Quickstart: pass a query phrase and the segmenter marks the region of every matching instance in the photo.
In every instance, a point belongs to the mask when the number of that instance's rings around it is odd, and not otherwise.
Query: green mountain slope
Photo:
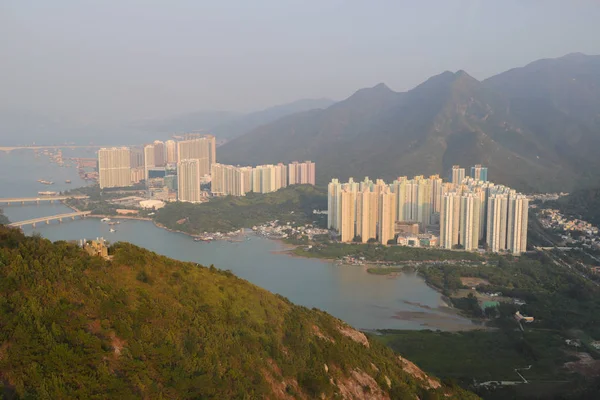
[[[577,190],[565,197],[559,199],[556,203],[565,214],[576,216],[591,223],[596,226],[600,226],[600,187],[594,187]]]
[[[319,398],[473,398],[471,394],[454,387],[446,387],[382,345],[325,313],[296,306],[227,272],[172,260],[126,243],[115,244],[111,261],[89,256],[76,246],[65,242],[52,243],[38,237],[24,237],[19,231],[0,227],[0,387],[5,397],[46,399],[69,398],[199,398],[230,399],[237,398],[306,399]]]
[[[575,185],[593,177],[598,160],[593,155],[594,144],[600,144],[600,132],[585,124],[581,116],[560,111],[551,102],[549,107],[528,101],[517,107],[521,98],[513,98],[510,93],[498,90],[492,81],[479,82],[463,71],[445,72],[404,93],[395,93],[383,85],[360,90],[351,97],[324,110],[295,114],[259,128],[220,147],[219,158],[221,162],[254,164],[302,159],[309,159],[317,163],[317,179],[321,184],[333,177],[346,178],[350,176],[361,178],[365,175],[392,179],[399,175],[430,174],[447,174],[453,164],[466,166],[481,163],[489,167],[489,175],[495,182],[507,184],[522,190],[568,190]],[[579,97],[582,102],[591,101],[593,94]],[[593,87],[588,91],[600,94],[600,87]]]

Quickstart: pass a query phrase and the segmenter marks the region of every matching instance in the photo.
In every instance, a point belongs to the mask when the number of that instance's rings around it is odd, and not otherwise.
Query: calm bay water
[[[249,240],[233,243],[222,241],[207,243],[195,242],[188,236],[163,230],[146,221],[122,220],[114,233],[109,232],[110,227],[96,219],[89,219],[38,225],[36,229],[29,227],[23,228],[26,234],[37,232],[52,241],[102,237],[112,242],[126,241],[179,260],[196,262],[207,266],[213,264],[220,269],[229,269],[237,275],[270,291],[281,294],[297,304],[322,309],[360,329],[394,328],[399,329],[455,329],[472,327],[471,322],[447,312],[444,308],[440,294],[428,287],[422,279],[414,274],[401,274],[397,276],[381,276],[368,274],[364,267],[350,266],[339,266],[326,261],[291,257],[280,252],[287,248],[279,242],[251,235]],[[62,168],[50,163],[45,159],[35,159],[32,152],[19,152],[19,156],[0,154],[0,168],[4,171],[15,171],[14,176],[3,173],[0,179],[0,197],[36,196],[40,185],[35,180],[46,177],[56,180],[72,179],[74,188],[81,185],[74,168]],[[61,204],[21,205],[4,206],[4,212],[13,221],[69,212],[68,208]],[[45,190],[64,190],[59,187]]]

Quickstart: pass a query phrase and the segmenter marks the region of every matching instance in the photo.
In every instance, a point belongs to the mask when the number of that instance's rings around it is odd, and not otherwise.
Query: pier
[[[57,201],[61,201],[69,199],[86,199],[89,197],[81,194],[76,196],[45,196],[33,197],[11,198],[0,198],[0,204],[5,204],[9,205],[13,204],[20,204],[24,205],[26,203],[30,203],[34,202],[38,204],[41,202],[46,201],[50,202]]]
[[[14,227],[21,227],[27,225],[31,225],[35,227],[37,223],[41,223],[44,222],[48,224],[52,221],[57,220],[61,223],[63,219],[71,218],[73,221],[77,217],[85,217],[91,213],[91,211],[84,211],[80,212],[76,212],[56,215],[36,218],[17,222],[11,223],[7,226]]]

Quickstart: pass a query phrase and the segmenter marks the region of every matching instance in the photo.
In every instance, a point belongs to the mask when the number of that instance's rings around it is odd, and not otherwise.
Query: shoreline
[[[488,329],[487,327],[479,324],[460,313],[437,288],[428,283],[422,276],[419,276],[427,286],[437,293],[440,297],[439,306],[430,309],[394,311],[390,318],[416,323],[419,325],[419,329],[442,329],[445,331],[452,332]],[[296,254],[293,251],[302,245],[287,244],[284,239],[278,238],[272,238],[260,235],[255,235],[268,239],[277,241],[280,248],[276,250],[271,250],[270,253],[275,254],[282,254],[291,257],[319,260],[326,263],[335,263],[336,259],[320,257],[308,257]],[[182,234],[191,238],[200,237],[198,235],[169,228],[151,218],[127,215],[114,215],[97,214],[86,216],[98,219],[103,218],[146,221],[151,221],[156,228],[160,228],[172,233]],[[365,273],[369,273],[366,269],[373,268],[386,268],[375,262],[365,262],[364,264],[358,265],[338,265],[346,267],[361,267]],[[392,273],[389,277],[397,278],[404,272]],[[250,233],[256,233],[252,230],[244,229],[244,236]],[[227,236],[226,238],[215,239],[215,241],[229,240]],[[79,211],[74,207],[64,204],[75,211]],[[421,308],[417,305],[414,306]]]
[[[489,329],[483,325],[478,325],[467,317],[461,314],[459,310],[452,305],[448,297],[443,294],[441,289],[431,284],[422,276],[416,271],[414,271],[424,282],[428,287],[440,295],[440,305],[436,308],[441,312],[454,316],[470,320],[472,325],[465,325],[461,324],[454,329],[447,327],[447,331],[454,331],[484,329]],[[337,264],[336,259],[321,257],[311,257],[295,254],[294,250],[302,246],[286,243],[284,239],[276,238],[272,238],[256,235],[267,239],[277,241],[283,249],[270,251],[271,254],[283,254],[287,256],[296,258],[315,259],[325,262]],[[134,216],[106,215],[89,215],[86,217],[124,219],[132,220],[151,221],[155,227],[174,233],[182,234],[192,238],[201,237],[197,234],[193,234],[175,229],[171,229],[161,224],[150,218]],[[419,317],[418,312],[414,313],[409,311],[403,311],[392,318],[397,318],[401,315],[403,320],[420,322],[426,330],[433,319],[437,320],[445,318],[439,315],[427,313],[427,316]],[[354,267],[361,267],[367,274],[398,278],[405,271],[393,272],[386,274],[375,274],[368,271],[369,268],[377,268],[381,269],[392,268],[402,268],[398,266],[381,266],[382,261],[371,261],[360,265],[342,264],[338,264],[341,266]],[[243,228],[244,233],[242,235],[246,236],[248,228]],[[227,240],[231,238],[214,239],[217,241]],[[78,211],[75,207],[69,206],[65,204],[69,208]],[[454,325],[450,320],[448,325]],[[251,229],[250,233],[255,233]]]

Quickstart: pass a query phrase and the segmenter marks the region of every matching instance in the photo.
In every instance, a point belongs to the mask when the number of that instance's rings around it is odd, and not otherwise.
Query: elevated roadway
[[[39,223],[46,222],[44,223],[48,224],[52,221],[57,220],[61,223],[63,219],[67,219],[69,218],[73,220],[77,217],[84,217],[90,214],[92,211],[83,211],[81,212],[76,212],[56,215],[36,218],[17,222],[10,223],[8,226],[15,227],[21,227],[27,225],[31,225],[34,227]]]
[[[0,204],[5,204],[9,205],[13,203],[18,204],[23,204],[32,202],[39,203],[43,201],[47,201],[51,202],[56,201],[61,201],[69,199],[87,199],[89,196],[81,195],[77,195],[73,196],[44,196],[32,197],[10,198],[0,198]]]

